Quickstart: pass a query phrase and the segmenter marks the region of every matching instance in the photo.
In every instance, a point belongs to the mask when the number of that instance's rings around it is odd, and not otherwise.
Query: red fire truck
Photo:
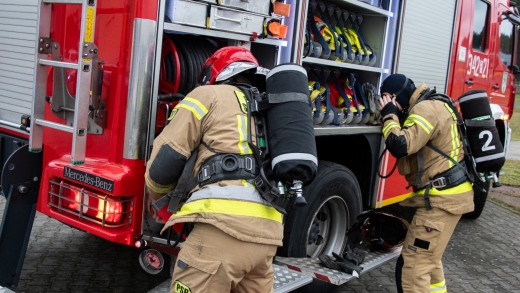
[[[308,70],[310,85],[320,82],[314,116],[319,168],[316,179],[304,189],[307,206],[291,210],[285,220],[284,246],[279,250],[275,267],[280,272],[299,271],[296,283],[275,282],[276,292],[285,292],[311,281],[312,277],[338,285],[352,279],[353,275],[320,268],[317,255],[342,252],[347,243],[346,231],[363,210],[386,207],[401,201],[409,195],[404,179],[397,174],[382,179],[393,167],[395,159],[387,153],[381,156],[384,145],[379,124],[370,120],[369,96],[376,94],[383,79],[391,73],[403,73],[416,82],[423,82],[454,98],[471,89],[487,90],[496,124],[506,153],[510,135],[509,120],[513,112],[515,92],[514,76],[518,74],[518,28],[520,18],[513,2],[508,0],[365,1],[351,0],[308,1],[180,0],[132,1],[111,0],[0,0],[0,156],[2,194],[7,200],[0,230],[0,286],[17,285],[36,211],[76,228],[114,242],[146,249],[142,261],[157,250],[175,255],[165,236],[158,233],[162,227],[145,214],[143,207],[145,193],[144,172],[154,137],[163,129],[171,112],[180,99],[196,86],[196,77],[205,59],[218,48],[233,45],[249,48],[264,68],[287,62],[300,63]],[[397,256],[399,249],[371,254],[363,265],[363,273]],[[343,109],[332,101],[338,79],[349,83],[337,86],[346,90],[350,102]],[[465,216],[477,219],[484,207],[487,194],[475,192],[476,211]],[[153,274],[160,266],[149,269]]]

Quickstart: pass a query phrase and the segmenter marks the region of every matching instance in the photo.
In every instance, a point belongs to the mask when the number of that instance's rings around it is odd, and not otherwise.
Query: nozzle
[[[496,188],[502,186],[502,185],[498,180],[498,178],[495,172],[494,174],[493,172],[492,176],[493,182],[492,186],[494,187],[492,188]]]
[[[285,188],[282,182],[278,181],[277,186],[278,189],[280,194],[281,195],[285,194]]]
[[[302,194],[302,182],[297,180],[294,180],[289,192],[290,193],[296,195],[295,201],[294,202],[294,206],[298,207],[302,207],[306,205],[307,204],[305,199]]]

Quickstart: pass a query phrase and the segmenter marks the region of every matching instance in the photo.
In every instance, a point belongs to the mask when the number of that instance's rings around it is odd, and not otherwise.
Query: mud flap
[[[42,153],[29,153],[27,144],[14,152],[8,159],[3,167],[1,179],[3,194],[7,199],[0,227],[0,273],[0,286],[8,287],[17,286],[20,276],[34,220],[42,171]]]

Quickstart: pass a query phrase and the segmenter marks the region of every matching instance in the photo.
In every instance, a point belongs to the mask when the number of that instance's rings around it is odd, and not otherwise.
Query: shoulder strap
[[[161,210],[164,206],[168,204],[168,212],[174,213],[177,212],[179,205],[181,201],[187,198],[187,193],[194,188],[195,188],[198,183],[197,181],[195,185],[192,185],[196,182],[190,179],[190,178],[193,171],[197,156],[198,152],[198,149],[196,149],[191,153],[190,157],[185,165],[182,173],[178,180],[177,186],[171,191],[160,199],[153,203],[153,208],[157,211]]]
[[[467,176],[471,183],[473,183],[474,179],[474,177],[470,175],[470,174],[466,169],[466,168],[461,165],[461,164],[451,157],[445,153],[440,150],[436,147],[429,141],[427,144],[427,146],[443,156],[444,157],[451,161],[453,164],[457,166],[463,170],[466,176]]]

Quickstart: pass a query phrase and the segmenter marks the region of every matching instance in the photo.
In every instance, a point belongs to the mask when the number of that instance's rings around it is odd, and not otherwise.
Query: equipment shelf
[[[201,28],[191,26],[172,23],[164,22],[164,32],[178,32],[215,37],[233,40],[239,41],[250,42],[272,45],[286,47],[288,41],[270,38],[261,39],[257,38],[255,41],[251,41],[251,36],[245,34],[241,34],[229,32],[224,31]]]
[[[388,69],[385,69],[381,68],[362,65],[349,63],[340,62],[329,60],[312,57],[305,57],[303,60],[304,63],[312,64],[323,65],[340,68],[344,68],[364,71],[380,73],[388,73]]]
[[[353,12],[364,14],[376,14],[387,17],[393,17],[393,13],[387,10],[374,6],[358,0],[327,0],[326,2],[331,4],[335,4],[344,8],[353,10]]]

